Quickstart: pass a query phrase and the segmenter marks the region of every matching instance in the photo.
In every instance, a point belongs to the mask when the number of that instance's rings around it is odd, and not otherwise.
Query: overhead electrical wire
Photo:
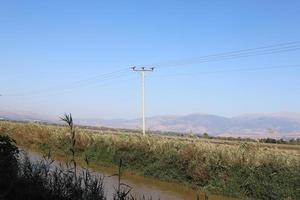
[[[300,69],[300,64],[295,64],[293,65],[286,65],[268,66],[262,67],[244,68],[234,68],[222,70],[207,71],[203,71],[191,73],[178,73],[174,74],[156,75],[152,75],[150,78],[170,77],[185,76],[195,76],[203,74],[213,74],[224,73],[235,72],[254,71],[267,70],[282,69],[286,69],[291,68],[289,69],[295,68],[293,69],[297,68]]]
[[[77,88],[83,87],[92,84],[97,84],[105,82],[123,77],[127,74],[128,75],[129,73],[127,67],[126,70],[123,69],[108,73],[104,74],[97,75],[92,77],[76,81],[71,82],[64,85],[60,85],[52,86],[52,87],[40,90],[30,91],[25,92],[21,93],[12,94],[4,95],[7,96],[12,96],[16,97],[27,96],[33,96],[47,94],[55,93],[65,91],[71,90]]]
[[[196,64],[202,63],[219,61],[228,60],[246,57],[257,56],[263,55],[274,54],[286,52],[300,50],[300,41],[295,41],[293,42],[276,44],[276,45],[263,46],[255,48],[244,49],[242,50],[232,51],[221,53],[208,55],[199,57],[195,57],[177,60],[162,62],[155,63],[147,65],[145,66],[147,67],[154,66],[157,68],[173,67],[180,66]]]
[[[267,55],[293,51],[300,50],[300,41],[293,41],[295,42],[282,43],[278,44],[245,49],[214,54],[203,56],[171,61],[163,62],[158,63],[149,65],[142,65],[148,67],[153,66],[157,68],[172,67],[188,65],[219,61],[228,60],[246,57],[254,56]],[[62,85],[51,86],[50,88],[43,89],[41,90],[29,91],[21,93],[9,94],[6,95],[2,94],[2,96],[24,96],[41,95],[54,93],[71,90],[92,84],[96,82],[97,84],[111,80],[113,80],[124,77],[126,74],[130,73],[129,68],[126,67],[121,69],[104,74],[94,76],[84,79],[75,81]],[[196,74],[207,73],[221,73],[225,72],[246,71],[279,68],[283,68],[283,66],[279,67],[259,68],[250,68],[246,69],[241,68],[237,69],[222,70],[209,72],[202,72]],[[181,76],[184,74],[177,74],[171,75],[171,74],[167,76]],[[157,75],[153,77],[158,77]],[[195,75],[195,73],[192,74]]]
[[[121,74],[126,72],[126,73],[128,72],[128,68],[126,67],[127,68],[123,68],[119,70],[114,71],[109,73],[97,75],[84,79],[72,82],[72,84],[76,84],[80,83],[93,81],[98,80],[102,78],[106,78],[117,74]]]
[[[110,81],[112,81],[120,78],[124,78],[126,79],[121,79],[121,81],[127,81],[133,78],[134,77],[129,78],[129,79],[125,77],[130,77],[131,75],[132,74],[128,74],[119,77],[115,77],[110,79],[105,82],[106,81],[90,84],[88,84],[83,86],[77,87],[65,88],[61,90],[53,91],[54,92],[43,93],[31,95],[25,95],[28,96],[47,96],[45,97],[54,96],[58,96],[63,95],[67,93],[73,92],[76,90],[74,89],[83,88],[91,88],[89,87],[105,88],[111,86],[112,86]]]

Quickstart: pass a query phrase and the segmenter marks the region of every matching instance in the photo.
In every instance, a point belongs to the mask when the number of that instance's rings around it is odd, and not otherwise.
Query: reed
[[[82,169],[79,173],[77,169],[76,154],[76,133],[71,114],[69,115],[65,114],[63,118],[60,118],[68,125],[69,133],[67,143],[69,143],[70,161],[57,165],[53,165],[54,161],[51,157],[51,151],[49,148],[47,154],[44,154],[43,158],[33,162],[27,155],[26,151],[22,151],[20,152],[16,146],[16,141],[12,139],[4,133],[0,134],[0,199],[6,199],[51,200],[107,200],[104,190],[104,177],[99,175],[92,174],[88,166],[90,163],[86,155],[85,160],[87,167]],[[122,159],[120,159],[118,173],[113,175],[118,177],[118,184],[113,195],[113,200],[138,200],[131,195],[130,196],[131,187],[121,182],[121,177]],[[144,196],[141,200],[147,200]]]

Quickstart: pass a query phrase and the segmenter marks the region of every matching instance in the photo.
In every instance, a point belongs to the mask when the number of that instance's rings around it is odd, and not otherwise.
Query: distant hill
[[[300,138],[300,113],[281,113],[261,114],[250,114],[229,118],[215,115],[203,114],[193,114],[181,116],[158,116],[147,118],[147,129],[158,131],[164,131],[186,133],[190,133],[190,132],[202,134],[206,132],[210,135],[216,136],[237,137],[264,138],[268,137],[273,138]],[[140,119],[131,119],[133,120],[119,119],[106,120],[102,119],[85,119],[75,118],[75,122],[81,125],[100,126],[104,126],[116,128],[140,129]],[[37,115],[33,113],[28,113],[12,112],[0,110],[0,118],[15,120],[40,121],[53,122],[59,122],[58,117],[53,117]]]
[[[152,117],[147,119],[147,128],[151,130],[177,132],[188,133],[192,132],[201,134],[206,132],[210,135],[216,136],[239,137],[262,138],[270,137],[271,138],[295,138],[300,137],[300,113],[275,113],[273,114],[264,114],[246,115],[229,118],[214,115],[202,114],[194,114],[182,116],[162,116]],[[137,129],[140,128],[140,119],[135,119],[133,120],[93,120],[93,125],[98,125],[114,127],[129,128]],[[79,120],[79,123],[88,124],[92,122],[88,120],[84,121]]]
[[[23,112],[17,111],[19,112],[14,111],[10,111],[2,109],[0,111],[0,118],[3,119],[13,120],[28,121],[42,121],[40,120],[47,121],[52,121],[55,119],[53,118],[36,114],[35,113]]]

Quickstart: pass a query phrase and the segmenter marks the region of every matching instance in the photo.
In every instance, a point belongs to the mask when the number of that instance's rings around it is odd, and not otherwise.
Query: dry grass
[[[227,195],[241,197],[248,197],[262,199],[283,199],[289,197],[293,199],[300,198],[299,181],[300,183],[300,161],[298,149],[284,149],[263,144],[250,142],[246,143],[237,142],[233,143],[217,143],[219,142],[193,138],[184,139],[179,137],[152,135],[144,137],[138,134],[122,133],[114,132],[110,130],[109,133],[101,131],[77,128],[76,149],[77,157],[82,158],[87,155],[90,161],[99,165],[117,165],[120,158],[124,159],[124,167],[145,175],[167,180],[173,180],[190,185],[190,186]],[[62,155],[67,154],[69,149],[67,139],[69,137],[67,129],[60,126],[56,126],[32,124],[25,124],[6,122],[0,122],[0,133],[7,133],[16,140],[19,145],[41,151],[51,149],[52,152]]]

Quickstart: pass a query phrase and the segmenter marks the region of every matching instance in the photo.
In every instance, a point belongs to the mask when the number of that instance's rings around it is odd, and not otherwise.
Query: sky
[[[200,62],[202,56],[286,43],[300,41],[300,2],[289,0],[284,1],[264,0],[242,1],[243,0],[213,1],[94,1],[59,0],[46,1],[0,1],[0,109],[36,113],[44,115],[58,116],[66,112],[82,118],[135,118],[140,116],[141,100],[141,82],[139,73],[131,71],[130,67],[155,67],[154,71],[146,74],[146,116],[167,115],[180,115],[192,113],[207,113],[231,117],[247,113],[292,112],[300,112],[300,50],[296,48],[290,51],[205,62]]]

